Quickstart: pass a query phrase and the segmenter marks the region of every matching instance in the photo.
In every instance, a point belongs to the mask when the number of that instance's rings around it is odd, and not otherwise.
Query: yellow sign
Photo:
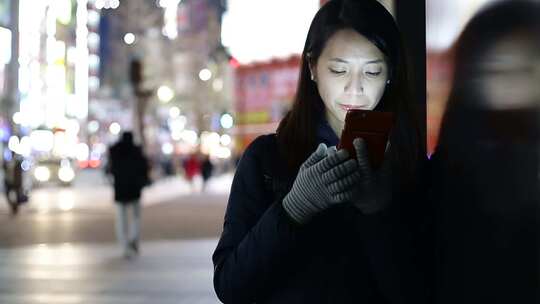
[[[265,111],[256,111],[258,112],[253,112],[237,113],[236,116],[236,123],[239,124],[256,124],[269,123],[271,119],[270,114],[269,112]]]

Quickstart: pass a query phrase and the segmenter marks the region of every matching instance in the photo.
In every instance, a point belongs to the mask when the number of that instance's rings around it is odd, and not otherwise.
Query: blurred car
[[[64,158],[47,158],[36,160],[33,168],[32,173],[34,185],[55,184],[59,184],[65,186],[70,186],[74,180],[76,172],[75,171],[74,166],[71,160]]]

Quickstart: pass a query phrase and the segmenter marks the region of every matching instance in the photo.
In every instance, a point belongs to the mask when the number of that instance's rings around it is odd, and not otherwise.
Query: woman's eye
[[[383,70],[383,67],[379,64],[370,64],[366,66],[365,66],[363,70],[364,70],[364,74],[368,77],[373,78],[375,78],[382,74]]]
[[[335,69],[329,68],[329,70],[331,73],[338,74],[342,74],[346,72],[345,70]]]
[[[365,74],[371,77],[375,77],[379,76],[382,72],[383,71],[368,71],[364,72],[367,73]]]

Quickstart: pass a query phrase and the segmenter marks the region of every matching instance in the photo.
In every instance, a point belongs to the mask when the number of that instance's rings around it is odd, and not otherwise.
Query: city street
[[[86,171],[81,173],[73,187],[44,187],[34,191],[28,204],[24,206],[17,217],[10,217],[5,201],[1,198],[0,229],[0,257],[3,271],[0,276],[0,303],[219,303],[213,292],[211,255],[221,230],[223,216],[232,175],[228,174],[211,179],[205,193],[194,192],[182,177],[176,177],[158,181],[144,191],[143,198],[143,210],[141,256],[131,260],[122,259],[120,248],[115,244],[114,225],[114,207],[111,188],[98,171]]]

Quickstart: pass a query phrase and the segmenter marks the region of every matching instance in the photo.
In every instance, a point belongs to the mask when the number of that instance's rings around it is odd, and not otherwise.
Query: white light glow
[[[182,131],[171,131],[171,138],[176,141],[178,141],[182,139]]]
[[[12,118],[14,123],[17,124],[22,124],[23,122],[23,117],[21,112],[17,112],[15,113],[14,113]]]
[[[68,25],[71,21],[71,0],[57,0],[53,2],[55,4],[51,7],[54,8],[58,21],[63,24]]]
[[[89,154],[89,148],[87,144],[83,143],[79,143],[76,148],[76,156],[77,160],[82,161],[88,160]]]
[[[238,59],[240,63],[247,63],[255,61],[265,61],[274,57],[285,57],[295,54],[300,54],[302,50],[312,18],[319,8],[320,0],[284,0],[262,1],[229,0],[227,11],[224,15],[222,29],[222,40],[224,45],[228,47],[234,57]]]
[[[119,7],[120,3],[120,1],[118,0],[111,0],[110,8],[111,7],[113,9],[117,9]]]
[[[177,17],[178,5],[180,2],[180,0],[166,0],[168,1],[161,0],[158,5],[164,8],[164,26],[162,31],[164,35],[170,39],[175,39],[178,35],[178,28]]]
[[[23,137],[22,137],[18,146],[18,153],[26,157],[30,156],[32,151],[32,143],[29,136],[25,136]]]
[[[426,1],[426,45],[428,50],[437,51],[442,51],[448,49],[454,43],[466,24],[475,13],[484,5],[495,0],[477,0],[473,1],[462,0],[458,1]]]
[[[231,157],[231,151],[229,148],[223,147],[221,147],[217,149],[214,154],[215,154],[215,156],[219,158],[226,159]]]
[[[87,24],[91,21],[92,22],[99,23],[99,14],[93,10],[91,15],[87,7],[88,0],[77,0],[76,23],[77,23],[76,32],[76,54],[75,71],[75,93],[76,97],[74,101],[76,104],[75,108],[75,116],[80,119],[85,119],[88,114],[89,76],[89,39],[95,39],[95,36],[90,38]],[[93,18],[95,19],[89,19],[89,17]]]
[[[89,11],[88,12],[88,25],[95,28],[97,27],[99,23],[100,15],[97,11],[93,10]]]
[[[174,149],[173,145],[170,143],[164,143],[162,146],[162,150],[163,154],[167,155],[171,155],[173,153]]]
[[[89,65],[90,69],[95,70],[99,68],[100,62],[100,57],[94,54],[93,54],[89,56]]]
[[[198,140],[198,136],[196,132],[192,130],[185,130],[182,132],[181,139],[192,145],[196,145]]]
[[[41,182],[45,182],[49,180],[51,175],[50,172],[50,170],[46,167],[42,166],[38,166],[34,171],[34,175],[37,180]]]
[[[160,101],[164,103],[170,102],[174,97],[174,92],[170,87],[163,85],[158,88],[157,94]]]
[[[58,172],[58,178],[63,182],[67,183],[72,182],[75,176],[74,170],[70,167],[66,166],[64,166],[60,168]]]
[[[66,56],[68,64],[73,65],[75,65],[77,61],[77,51],[75,47],[71,46],[67,48]]]
[[[214,90],[214,91],[218,92],[222,90],[223,88],[223,80],[218,78],[214,80],[212,85]]]
[[[74,205],[74,200],[60,200],[59,203],[59,208],[63,211],[69,211],[73,209],[75,204]]]
[[[88,89],[91,91],[95,91],[99,88],[100,84],[100,82],[99,78],[94,76],[90,76],[88,79]]]
[[[104,8],[105,4],[105,0],[95,0],[95,4],[94,4],[96,9],[100,10]]]
[[[92,49],[96,49],[99,47],[100,39],[99,34],[98,34],[94,32],[90,32],[88,35],[88,46]]]
[[[220,142],[220,137],[218,133],[213,132],[211,133],[210,133],[208,137],[209,143],[213,146],[218,146]]]
[[[19,138],[16,136],[11,136],[8,141],[8,148],[12,151],[16,153],[17,153],[19,145]]]
[[[230,114],[226,113],[221,116],[220,122],[222,127],[226,129],[230,129],[234,124],[234,122],[233,118]]]
[[[118,135],[121,131],[121,126],[117,122],[113,122],[109,127],[109,132],[114,135]]]
[[[220,143],[224,146],[228,146],[232,141],[231,137],[229,135],[225,134],[223,135],[222,135],[220,139]]]
[[[88,123],[88,130],[90,133],[94,133],[98,131],[100,126],[98,121],[93,120]]]
[[[66,125],[66,133],[71,136],[76,137],[80,130],[80,125],[78,121],[73,119],[69,119],[71,120],[67,120]]]
[[[133,44],[135,42],[136,38],[134,34],[132,33],[126,33],[124,36],[124,42],[129,45]]]
[[[206,69],[202,69],[199,73],[199,78],[203,81],[207,81],[211,79],[212,75],[211,71],[209,69],[205,68]]]
[[[169,116],[172,118],[177,118],[179,116],[181,111],[180,110],[178,107],[171,107],[169,110]]]
[[[6,47],[1,48],[0,49],[0,63],[4,64],[8,64],[11,58],[11,48],[7,46],[11,46],[11,32],[10,30],[3,27],[0,27],[0,45],[6,46]]]
[[[48,152],[52,151],[54,144],[54,135],[51,131],[45,130],[36,130],[31,133],[30,136],[33,148],[37,151],[42,152]]]
[[[185,127],[186,121],[183,119],[179,118],[171,120],[169,123],[169,128],[173,131],[183,131]]]

